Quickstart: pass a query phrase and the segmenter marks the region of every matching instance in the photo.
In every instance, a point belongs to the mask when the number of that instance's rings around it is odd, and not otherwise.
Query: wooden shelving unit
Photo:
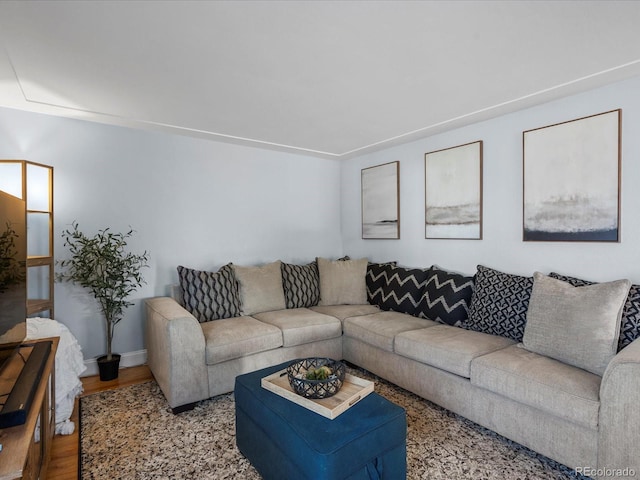
[[[0,160],[0,189],[26,201],[27,244],[27,316],[33,316],[38,315],[53,318],[54,314],[54,290],[53,215],[53,167],[24,160]]]

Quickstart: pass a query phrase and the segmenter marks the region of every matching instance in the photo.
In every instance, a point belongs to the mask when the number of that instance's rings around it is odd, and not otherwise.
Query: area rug
[[[81,480],[148,479],[239,479],[256,480],[262,478],[235,447],[234,401],[233,394],[221,395],[199,403],[194,410],[176,415],[172,413],[158,385],[153,381],[146,383],[81,397],[80,423],[81,439],[79,464]],[[504,479],[586,479],[564,466],[385,381],[361,371],[355,371],[357,375],[374,380],[376,392],[406,409],[408,426],[407,445],[407,480]]]

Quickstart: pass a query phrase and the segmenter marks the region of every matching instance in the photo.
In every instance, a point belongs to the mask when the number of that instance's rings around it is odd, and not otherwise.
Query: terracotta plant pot
[[[97,358],[98,368],[99,366],[100,380],[105,381],[113,380],[118,378],[119,366],[121,355],[119,354],[112,354],[112,359],[107,361],[107,355],[104,355]]]

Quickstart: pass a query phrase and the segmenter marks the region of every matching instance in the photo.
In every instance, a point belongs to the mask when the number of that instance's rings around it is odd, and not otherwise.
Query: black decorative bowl
[[[293,363],[287,367],[288,378],[290,385],[294,392],[306,398],[315,399],[319,399],[331,397],[339,391],[343,384],[345,376],[345,365],[341,362],[328,358],[314,357],[300,360]],[[331,370],[331,374],[325,379],[321,380],[312,380],[306,378],[307,372],[323,367],[324,365]]]

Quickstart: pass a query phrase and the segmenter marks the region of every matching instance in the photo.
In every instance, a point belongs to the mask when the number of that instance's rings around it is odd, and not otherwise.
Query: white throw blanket
[[[75,425],[70,419],[74,407],[75,397],[84,391],[79,376],[86,368],[80,346],[76,339],[66,326],[54,320],[46,318],[27,318],[27,340],[58,336],[60,337],[55,362],[55,370],[56,376],[55,380],[56,426],[55,433],[66,435],[73,433],[75,429]]]

